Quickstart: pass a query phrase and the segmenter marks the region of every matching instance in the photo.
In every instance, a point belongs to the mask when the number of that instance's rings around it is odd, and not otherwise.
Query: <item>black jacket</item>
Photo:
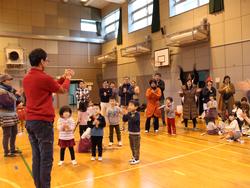
[[[134,94],[133,88],[132,88],[131,84],[123,84],[123,85],[119,87],[119,96],[121,97],[120,104],[124,106],[127,106],[129,102],[132,98]],[[122,91],[125,89],[123,88],[126,88],[126,92]]]
[[[131,133],[140,133],[140,113],[138,112],[133,113],[129,112],[129,113],[123,116],[123,120],[124,122],[128,122],[128,131]]]
[[[209,89],[206,87],[204,87],[202,91],[202,97],[203,103],[207,103],[209,100],[209,96],[212,95],[213,95],[215,99],[216,97],[216,90],[213,86],[209,92]]]
[[[163,80],[159,80],[161,81],[157,82],[157,86],[161,89],[162,94],[160,100],[164,100],[165,99],[164,94],[165,86],[165,82]]]
[[[106,103],[110,102],[109,101],[109,99],[112,95],[112,89],[110,88],[100,88],[99,91],[100,101]],[[105,91],[107,95],[105,97],[104,95]]]

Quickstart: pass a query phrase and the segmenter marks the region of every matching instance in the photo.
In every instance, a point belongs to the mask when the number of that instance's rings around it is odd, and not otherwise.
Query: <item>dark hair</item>
[[[131,100],[128,102],[132,104],[136,107],[139,107],[139,102],[135,100]]]
[[[62,107],[61,107],[59,111],[59,115],[62,117],[64,112],[69,112],[70,114],[71,115],[72,115],[72,111],[70,107],[68,106],[64,106]]]
[[[85,81],[81,80],[80,82],[79,80],[79,85],[81,83],[85,84]]]
[[[241,102],[239,101],[237,101],[234,103],[237,108],[241,108]]]
[[[157,75],[161,77],[161,73],[155,73],[155,76],[157,76]]]
[[[153,82],[157,85],[157,81],[155,79],[151,79],[149,82],[150,86]]]
[[[79,103],[79,106],[78,110],[82,112],[86,112],[87,110],[87,103],[82,101]]]
[[[233,112],[231,112],[227,115],[230,116],[234,116],[234,118],[236,114]]]
[[[211,93],[210,95],[209,93],[209,99],[211,97],[215,98],[215,95]]]
[[[246,97],[242,97],[241,100],[242,103],[243,101],[248,102],[248,99]]]
[[[40,66],[38,65],[42,62],[40,61],[43,60],[45,61],[47,57],[47,53],[42,49],[40,48],[36,48],[38,49],[34,49],[29,55],[29,58],[31,66],[36,66],[34,67]]]
[[[167,97],[166,100],[170,100],[168,101],[173,102],[173,98],[171,97]]]
[[[113,96],[112,96],[108,99],[111,100],[115,100],[117,99]]]
[[[223,80],[223,83],[225,83],[225,81],[228,77],[230,83],[231,78],[229,77],[231,76],[226,75]]]
[[[113,85],[117,84],[113,81],[111,81],[110,84],[115,84]]]
[[[104,82],[109,83],[109,81],[107,80],[103,80],[103,83],[106,83]]]
[[[123,79],[130,79],[130,77],[128,76],[124,76]]]

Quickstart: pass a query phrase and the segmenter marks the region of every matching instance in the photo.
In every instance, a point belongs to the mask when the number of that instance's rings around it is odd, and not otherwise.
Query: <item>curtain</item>
[[[120,8],[120,12],[119,23],[118,29],[117,40],[117,45],[121,45],[123,41],[122,34],[122,8]]]
[[[102,25],[100,21],[96,21],[96,25],[97,33],[96,31],[97,36],[101,36],[102,34]]]
[[[153,7],[152,20],[151,29],[151,33],[154,33],[160,31],[160,11],[159,0],[154,0],[153,3]]]
[[[224,0],[209,0],[209,13],[211,14],[219,12],[224,10]]]

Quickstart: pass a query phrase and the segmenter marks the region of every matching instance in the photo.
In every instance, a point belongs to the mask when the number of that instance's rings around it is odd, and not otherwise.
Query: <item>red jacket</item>
[[[160,100],[159,102],[161,95],[161,90],[162,89],[158,88],[155,90],[151,89],[153,88],[148,88],[146,92],[147,104],[146,116],[148,117],[152,117],[154,115],[155,117],[159,117],[161,116],[161,112],[159,108],[160,106]]]
[[[53,105],[52,97],[52,93],[57,93],[61,86],[62,87],[67,90],[69,89],[70,81],[70,80],[62,78],[60,80],[56,81],[50,76],[45,73],[44,71],[34,68],[32,68],[23,79],[23,84],[24,92],[26,96],[26,120],[40,120],[44,121],[53,122],[54,120],[55,115]]]

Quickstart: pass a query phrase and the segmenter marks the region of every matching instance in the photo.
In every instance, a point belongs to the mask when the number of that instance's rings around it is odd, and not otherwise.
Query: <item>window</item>
[[[117,35],[119,23],[120,12],[119,9],[117,9],[106,16],[104,17],[102,22],[104,34],[106,36],[112,33],[113,35],[114,33],[116,38]]]
[[[96,21],[92,20],[81,19],[81,31],[92,32],[97,32],[96,23]]]
[[[153,4],[153,0],[130,0],[128,6],[128,12],[129,32],[132,32],[141,29],[150,25],[151,25],[152,21]]]
[[[182,13],[193,9],[203,5],[209,3],[209,0],[169,0],[170,17],[177,15]]]

